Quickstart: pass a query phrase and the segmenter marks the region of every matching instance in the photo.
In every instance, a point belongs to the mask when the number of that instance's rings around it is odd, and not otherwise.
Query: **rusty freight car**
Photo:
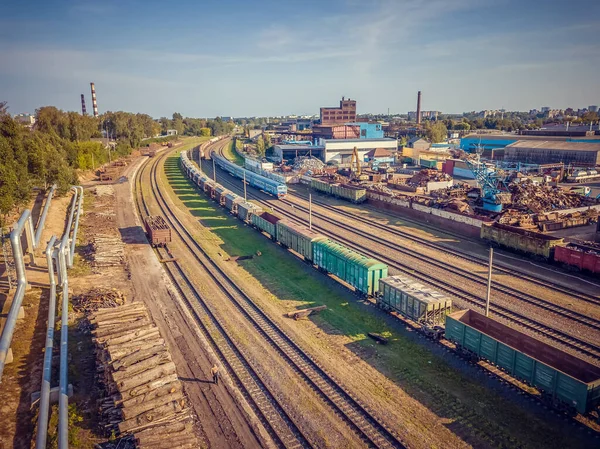
[[[148,236],[150,244],[154,247],[164,247],[171,242],[171,229],[162,216],[147,216],[144,221],[145,222],[146,232]]]

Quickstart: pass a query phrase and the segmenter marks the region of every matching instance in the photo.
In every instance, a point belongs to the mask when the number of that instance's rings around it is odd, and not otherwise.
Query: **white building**
[[[20,123],[25,125],[27,126],[31,126],[35,124],[36,118],[35,120],[35,115],[25,113],[21,113],[14,116],[14,119]]]
[[[370,151],[378,148],[382,148],[394,152],[398,149],[397,139],[385,138],[379,139],[319,139],[319,146],[324,147],[324,162],[335,162],[338,164],[350,164],[354,147],[357,148],[360,161],[364,161],[366,156]]]

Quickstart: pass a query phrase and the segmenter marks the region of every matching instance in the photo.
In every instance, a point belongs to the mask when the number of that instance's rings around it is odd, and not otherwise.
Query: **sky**
[[[548,106],[553,108],[580,107],[600,104],[600,43],[600,1],[514,0],[239,0],[180,0],[176,2],[113,0],[32,0],[0,2],[0,101],[7,101],[11,113],[33,112],[39,107],[51,104],[62,109],[80,111],[80,93],[85,94],[87,109],[91,111],[90,82],[95,81],[99,112],[120,110],[147,113],[156,118],[178,112],[188,117],[309,115],[318,114],[320,106],[337,106],[342,95],[357,100],[358,113],[405,113],[416,108],[416,91],[423,91],[423,109],[452,113],[488,109],[526,110]]]

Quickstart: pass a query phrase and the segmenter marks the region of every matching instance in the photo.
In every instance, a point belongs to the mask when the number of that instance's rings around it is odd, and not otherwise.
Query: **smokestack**
[[[421,91],[418,91],[417,108],[417,112],[416,124],[419,125],[421,124]]]
[[[95,86],[93,82],[90,83],[91,87],[92,104],[93,108],[93,115],[94,117],[98,117],[98,111],[96,97]]]
[[[81,101],[82,115],[86,116],[84,115],[88,114],[86,112],[86,108],[84,94],[81,94]]]

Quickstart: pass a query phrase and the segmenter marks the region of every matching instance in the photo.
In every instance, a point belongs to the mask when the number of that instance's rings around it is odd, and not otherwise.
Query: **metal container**
[[[447,315],[445,337],[456,343],[461,350],[473,354],[492,363],[506,371],[514,377],[540,389],[545,397],[556,403],[573,408],[580,413],[585,414],[600,404],[600,368],[496,321],[472,310],[464,310]]]
[[[292,250],[301,255],[308,261],[313,261],[312,243],[318,239],[326,239],[323,235],[311,230],[305,226],[296,224],[287,219],[282,219],[278,221],[276,226],[277,240],[281,245]]]
[[[280,218],[266,211],[259,214],[253,214],[251,218],[251,222],[255,227],[261,231],[268,233],[273,239],[276,239],[276,224],[280,219]]]
[[[384,309],[397,312],[404,316],[421,324],[440,325],[444,323],[447,314],[451,313],[452,309],[452,299],[405,276],[398,275],[385,278],[379,281],[379,294],[377,298],[377,304]]]
[[[325,181],[318,178],[312,178],[311,183],[311,188],[328,194],[331,194],[331,185],[330,183]]]
[[[225,206],[231,213],[236,214],[237,214],[238,210],[238,204],[242,203],[244,199],[235,194],[231,192],[230,192],[226,194],[225,193],[225,198],[224,202]]]
[[[369,258],[348,248],[341,244],[328,239],[318,240],[313,241],[313,262],[321,269],[333,274],[348,284],[354,287],[357,291],[370,296],[375,296],[379,288],[379,280],[388,276],[388,266],[374,259]]]
[[[214,190],[214,197],[215,199],[219,205],[224,205],[225,203],[225,195],[230,192],[229,190],[224,187],[218,184]]]
[[[345,184],[331,184],[331,194],[338,197],[348,200],[354,203],[360,203],[366,201],[367,197],[366,193],[366,189],[361,187]]]
[[[495,222],[491,224],[483,223],[481,227],[481,239],[488,240],[494,242],[499,245],[532,255],[548,259],[553,259],[554,251],[555,247],[563,244],[563,239],[506,225],[500,224]]]
[[[258,206],[253,203],[247,202],[242,202],[238,204],[238,217],[242,220],[250,223],[253,215],[262,213],[262,208]]]
[[[554,259],[555,261],[578,269],[600,274],[600,249],[584,246],[586,245],[570,244],[566,246],[557,246],[555,250]]]

